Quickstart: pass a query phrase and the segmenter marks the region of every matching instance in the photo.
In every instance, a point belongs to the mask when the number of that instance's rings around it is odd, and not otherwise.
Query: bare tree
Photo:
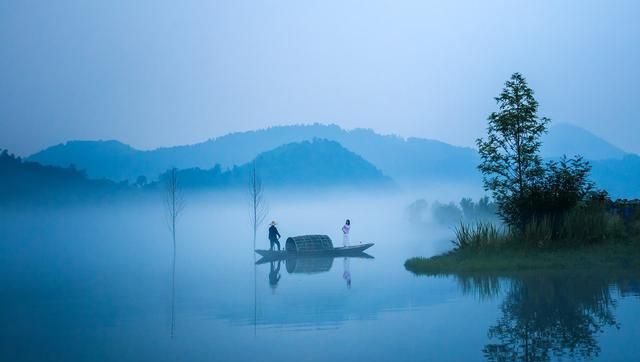
[[[254,159],[251,169],[248,188],[249,193],[250,211],[251,222],[253,227],[253,249],[255,250],[256,246],[257,230],[264,221],[268,213],[268,207],[264,199],[264,192],[262,182],[257,169],[256,161]],[[256,336],[257,328],[257,281],[256,256],[253,252],[254,260],[253,264],[254,268],[254,337]]]
[[[184,200],[178,177],[178,170],[175,168],[171,168],[165,175],[165,188],[166,186],[165,202],[170,230],[171,230],[175,250],[176,232],[176,223],[184,208]]]
[[[172,297],[171,306],[171,337],[173,337],[175,326],[175,283],[176,249],[176,222],[184,208],[184,200],[178,177],[178,170],[174,167],[165,173],[165,186],[166,190],[165,197],[165,203],[167,214],[169,227],[172,233],[173,247],[172,277],[171,282]]]
[[[251,220],[253,228],[253,234],[254,250],[256,245],[257,230],[264,221],[268,213],[268,207],[264,199],[264,192],[262,182],[257,170],[256,162],[254,161],[252,165],[249,183],[249,194],[251,213]]]

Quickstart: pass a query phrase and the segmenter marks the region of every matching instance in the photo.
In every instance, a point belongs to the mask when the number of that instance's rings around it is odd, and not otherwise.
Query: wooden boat
[[[258,249],[254,251],[263,257],[271,259],[284,258],[295,255],[302,256],[322,255],[333,256],[346,256],[359,254],[374,245],[374,243],[363,243],[361,244],[352,245],[344,247],[337,247],[309,250],[301,250],[295,251],[286,249],[284,250],[264,250]]]

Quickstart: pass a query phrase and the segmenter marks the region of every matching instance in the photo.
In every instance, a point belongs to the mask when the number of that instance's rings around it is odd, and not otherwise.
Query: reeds
[[[461,222],[459,226],[455,228],[455,240],[451,240],[457,249],[476,249],[499,246],[508,241],[508,234],[501,228],[490,222],[478,222],[475,224],[465,224]]]
[[[629,239],[629,232],[620,216],[602,209],[578,207],[566,213],[554,217],[548,216],[533,219],[521,230],[510,230],[489,222],[479,222],[475,224],[467,224],[461,223],[455,230],[455,238],[452,242],[458,250],[495,248],[510,245],[518,247],[550,248],[559,247],[575,247],[591,245],[609,241],[623,241]]]

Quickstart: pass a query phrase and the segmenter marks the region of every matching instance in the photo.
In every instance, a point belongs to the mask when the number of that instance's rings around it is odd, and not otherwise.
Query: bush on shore
[[[571,247],[578,247],[607,242],[632,240],[637,237],[637,227],[640,223],[640,215],[633,219],[625,221],[617,212],[607,209],[605,206],[593,203],[578,206],[563,214],[552,216],[548,215],[540,218],[534,218],[521,230],[514,228],[510,228],[486,222],[480,222],[473,224],[461,223],[455,230],[455,240],[452,241],[456,249],[487,249],[501,247],[548,248]]]

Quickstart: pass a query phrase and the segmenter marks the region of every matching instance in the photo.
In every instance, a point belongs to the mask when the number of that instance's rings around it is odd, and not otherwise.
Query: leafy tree
[[[528,195],[520,206],[526,219],[539,218],[546,216],[558,219],[588,197],[594,191],[594,184],[589,178],[591,165],[580,156],[570,159],[564,156],[558,161],[548,161],[544,169],[544,174],[542,180],[530,190]]]
[[[530,190],[541,181],[544,175],[544,170],[539,152],[541,135],[545,134],[549,118],[537,116],[538,103],[535,99],[533,90],[528,86],[524,77],[519,73],[514,73],[509,80],[505,83],[505,87],[499,96],[495,98],[499,109],[488,117],[487,138],[476,141],[482,161],[478,167],[483,174],[484,189],[491,192],[498,205],[498,213],[508,225],[522,229],[526,222],[524,213],[520,206]]]

